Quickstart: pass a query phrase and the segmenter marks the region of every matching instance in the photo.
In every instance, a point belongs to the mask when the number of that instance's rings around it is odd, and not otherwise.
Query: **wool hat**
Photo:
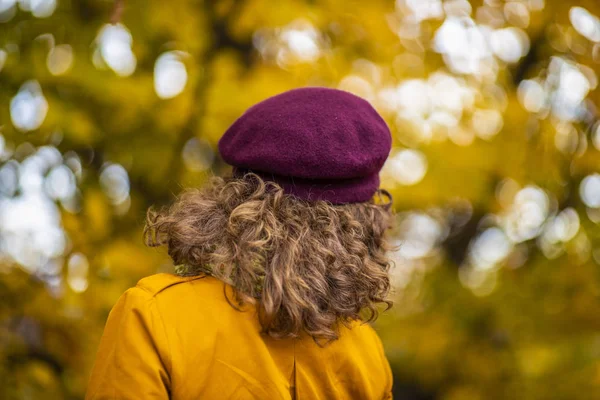
[[[337,204],[364,202],[371,199],[379,187],[379,173],[391,150],[391,133],[384,120],[366,100],[345,91],[319,87],[310,87],[291,90],[267,99],[251,107],[228,128],[218,143],[219,151],[223,160],[234,167],[233,174],[240,177],[251,171],[266,180],[274,181],[283,187],[285,192],[309,201],[324,200]]]

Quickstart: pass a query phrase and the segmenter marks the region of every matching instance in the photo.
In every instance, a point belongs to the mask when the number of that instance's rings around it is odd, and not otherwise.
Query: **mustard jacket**
[[[356,323],[352,329],[342,328],[340,339],[324,347],[320,347],[308,336],[297,339],[276,340],[261,334],[254,306],[246,306],[244,311],[235,310],[225,299],[224,291],[232,291],[231,287],[211,277],[204,276],[184,278],[168,274],[158,274],[143,279],[121,296],[109,315],[99,349],[85,400],[132,399],[171,399],[178,400],[203,399],[391,399],[392,375],[379,338],[369,325]]]

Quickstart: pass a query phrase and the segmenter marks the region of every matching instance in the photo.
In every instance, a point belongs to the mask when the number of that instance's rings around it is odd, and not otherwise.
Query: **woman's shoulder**
[[[230,285],[209,275],[203,274],[192,276],[183,276],[167,273],[160,273],[148,276],[139,280],[133,290],[140,292],[144,292],[146,298],[151,298],[171,314],[186,310],[193,308],[197,311],[204,308],[217,309],[221,309],[229,305],[223,293],[231,293],[232,289]]]
[[[203,280],[203,285],[214,285],[220,283],[215,279],[206,275],[188,276],[183,276],[167,273],[160,273],[148,276],[141,279],[137,282],[136,287],[145,291],[153,297],[166,290],[170,290],[178,285],[199,280]]]
[[[196,303],[200,298],[205,305],[210,303],[213,307],[218,303],[228,304],[222,293],[231,291],[231,287],[225,283],[213,277],[204,274],[193,276],[180,276],[175,274],[163,273],[159,273],[140,279],[134,289],[144,291],[150,297],[158,300],[160,303],[178,305],[182,308],[189,300],[189,304]]]
[[[205,339],[211,337],[211,331],[215,333],[239,325],[244,320],[254,321],[254,313],[240,313],[239,311],[252,311],[252,306],[239,307],[232,301],[235,300],[232,287],[224,282],[208,275],[188,276],[181,276],[165,273],[161,273],[141,279],[132,290],[137,293],[137,300],[139,307],[151,309],[159,316],[171,336],[176,336],[183,340],[187,338],[193,341],[198,331],[202,331]]]

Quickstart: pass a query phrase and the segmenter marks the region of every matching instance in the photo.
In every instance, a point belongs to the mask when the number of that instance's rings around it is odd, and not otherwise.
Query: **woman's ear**
[[[376,199],[375,203],[380,205],[384,207],[386,211],[390,210],[393,203],[393,198],[390,192],[389,192],[385,189],[380,188],[376,190],[375,199]],[[388,199],[384,199],[385,196]]]

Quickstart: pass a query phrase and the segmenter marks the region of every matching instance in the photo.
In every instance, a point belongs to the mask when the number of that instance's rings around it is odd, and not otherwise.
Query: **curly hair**
[[[204,188],[186,190],[170,207],[157,211],[149,208],[144,235],[146,244],[151,247],[166,245],[173,262],[183,267],[177,272],[183,275],[207,274],[232,285],[238,304],[257,303],[258,316],[263,332],[275,338],[296,337],[303,331],[315,339],[329,341],[337,339],[340,323],[347,325],[356,320],[372,322],[378,317],[378,304],[386,304],[388,309],[393,304],[387,299],[390,289],[388,247],[385,235],[392,222],[391,196],[382,189],[370,202],[336,205],[322,200],[309,202],[285,193],[278,184],[264,180],[255,174],[249,173],[241,178],[230,177],[224,178],[216,177]],[[382,204],[382,193],[388,196],[388,203]]]

